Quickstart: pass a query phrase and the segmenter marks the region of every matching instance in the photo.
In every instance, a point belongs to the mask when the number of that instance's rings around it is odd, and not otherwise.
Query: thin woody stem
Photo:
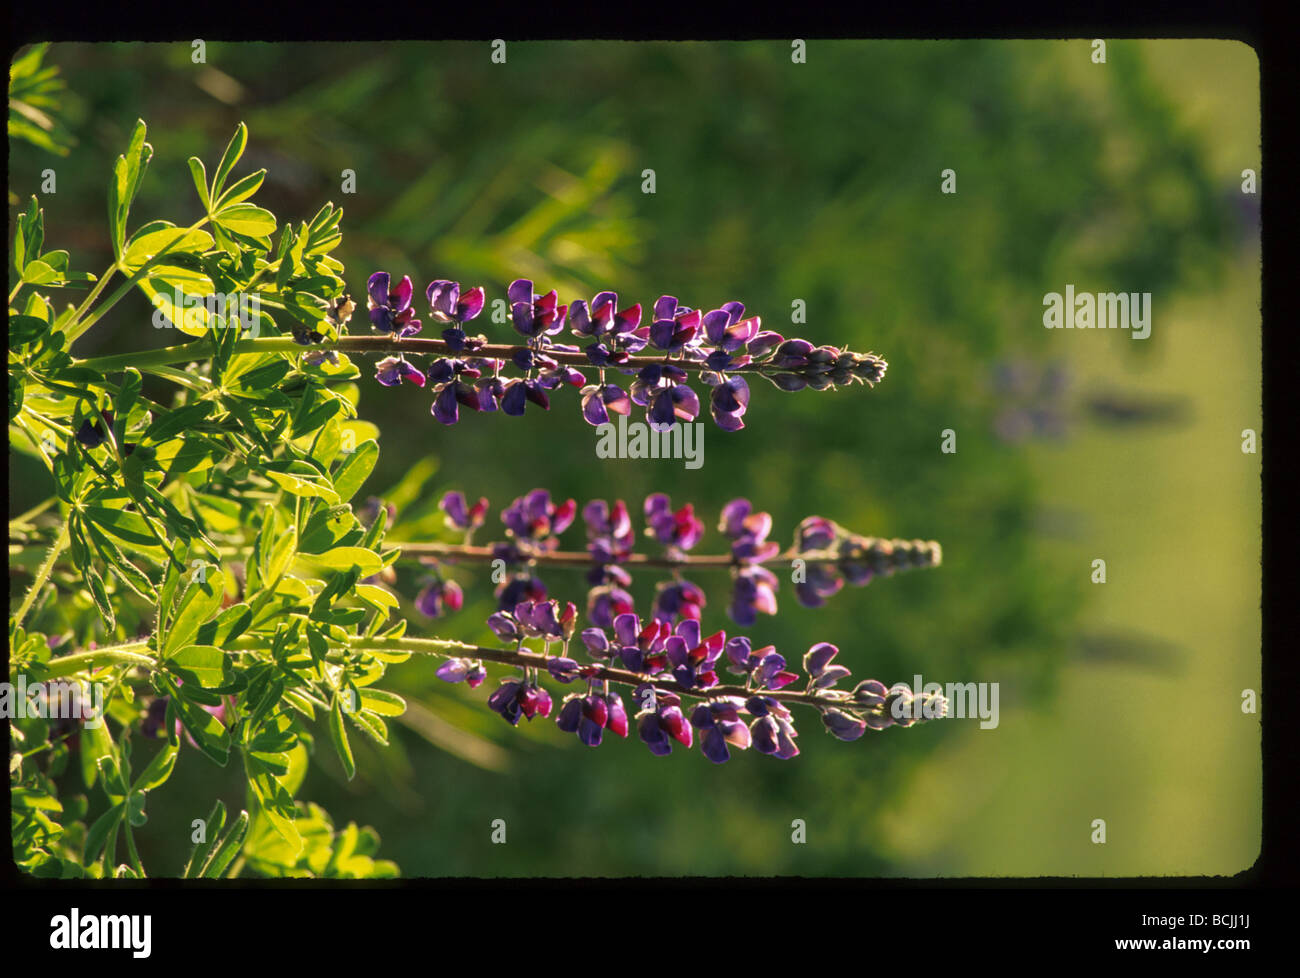
[[[651,676],[612,666],[580,663],[580,667],[590,672],[581,679],[610,682],[631,686],[649,684],[659,690],[703,700],[726,696],[746,698],[755,695],[769,696],[781,702],[823,707],[846,701],[848,695],[840,691],[753,690],[739,685],[718,685],[706,689],[689,687],[663,676]],[[347,647],[354,652],[394,652],[478,659],[523,668],[546,670],[547,661],[556,656],[524,650],[492,648],[450,640],[409,638],[373,638],[353,637]],[[138,666],[148,669],[157,668],[157,660],[148,653],[148,641],[138,641],[121,646],[60,657],[47,664],[47,678],[71,675],[86,669],[109,664]],[[268,644],[248,635],[229,644],[228,651],[263,651]]]
[[[718,685],[706,689],[689,687],[661,676],[651,676],[612,666],[579,664],[591,671],[589,679],[633,686],[648,684],[661,691],[673,692],[683,696],[705,700],[726,696],[746,698],[756,695],[768,696],[781,702],[826,707],[848,699],[847,694],[839,691],[754,690],[738,685]],[[518,667],[545,670],[547,661],[554,656],[522,650],[495,649],[451,641],[408,638],[384,639],[358,639],[350,647],[355,651],[381,651],[439,655],[447,657],[475,658]]]
[[[789,550],[763,561],[737,560],[732,554],[683,554],[678,556],[632,553],[614,563],[621,566],[670,569],[690,567],[712,569],[748,566],[784,566],[797,559],[810,563],[838,563],[844,557],[834,550],[813,550],[802,552]],[[398,543],[402,558],[432,558],[452,563],[485,563],[497,558],[492,545],[485,546],[438,543]],[[590,568],[597,561],[587,551],[551,551],[547,552],[524,552],[524,562],[541,566]],[[869,547],[883,542],[899,548],[910,541],[862,537],[862,546]]]
[[[525,345],[487,344],[472,351],[454,351],[445,340],[415,337],[398,339],[388,335],[343,336],[336,340],[305,346],[288,337],[273,337],[239,340],[234,347],[235,354],[335,351],[360,354],[405,353],[502,360],[510,360],[515,353],[532,349]],[[129,366],[139,367],[176,364],[210,358],[213,347],[204,340],[145,351],[76,360],[75,365],[103,371],[119,370]],[[683,359],[666,360],[664,356],[633,356],[621,363],[609,365],[610,369],[636,370],[649,365],[660,365],[669,362],[688,371],[710,370],[702,361]],[[583,351],[541,350],[545,355],[562,364],[581,367],[596,367]],[[726,367],[725,373],[759,372],[776,369],[766,362]]]

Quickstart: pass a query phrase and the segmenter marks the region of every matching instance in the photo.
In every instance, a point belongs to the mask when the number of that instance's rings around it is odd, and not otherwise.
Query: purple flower
[[[435,673],[438,678],[449,683],[457,683],[466,681],[475,664],[472,660],[457,658],[450,658],[441,664]]]
[[[443,495],[439,503],[439,509],[445,513],[445,522],[448,528],[465,531],[473,531],[484,524],[489,501],[483,496],[470,508],[467,504],[466,497],[460,491],[449,491]]]
[[[548,641],[566,639],[571,637],[576,627],[577,608],[572,602],[567,602],[562,609],[557,601],[524,601],[515,606],[512,614],[526,638],[542,637]]]
[[[775,593],[777,578],[772,572],[759,565],[750,565],[736,572],[733,587],[732,600],[728,610],[731,617],[737,624],[747,627],[756,623],[758,613],[773,615],[777,614],[777,603]]]
[[[646,498],[644,508],[647,524],[647,534],[654,537],[657,541],[679,551],[689,551],[703,535],[704,525],[694,514],[693,505],[688,503],[676,511],[672,510],[670,499],[665,493],[655,493]]]
[[[697,706],[690,717],[691,723],[700,733],[701,752],[713,763],[723,763],[729,759],[729,745],[746,750],[751,744],[750,730],[739,717],[739,701],[734,698],[723,698]]]
[[[614,622],[618,616],[634,612],[634,602],[632,596],[626,591],[616,586],[607,585],[591,589],[588,596],[588,618],[597,628],[604,629],[612,628]]]
[[[656,301],[654,308],[654,320],[649,328],[648,337],[651,344],[671,354],[680,352],[694,340],[701,326],[702,316],[700,312],[684,306],[679,306],[675,297],[665,295]]]
[[[521,601],[543,601],[547,599],[547,589],[543,581],[527,573],[515,575],[498,585],[496,592],[499,610],[512,611]]]
[[[519,279],[512,282],[508,288],[508,293],[514,327],[522,335],[531,339],[560,332],[564,326],[568,307],[557,304],[557,294],[555,290],[545,295],[534,294],[532,280]]]
[[[734,301],[725,304],[720,308],[703,315],[701,323],[708,343],[726,354],[733,354],[749,343],[760,332],[761,320],[758,316],[743,320],[744,305]]]
[[[100,422],[86,418],[82,422],[75,436],[78,442],[88,448],[94,448],[99,446],[107,436],[105,429]],[[111,427],[113,423],[113,411],[105,409],[99,412],[106,424]]]
[[[614,384],[597,384],[583,387],[581,391],[581,408],[584,419],[594,427],[610,423],[610,414],[630,415],[631,401],[626,391]]]
[[[784,704],[772,697],[758,695],[749,698],[746,703],[747,710],[757,718],[749,725],[753,747],[760,752],[782,759],[789,759],[800,754],[794,739],[798,734],[791,720],[791,713]]]
[[[636,714],[638,734],[654,755],[665,756],[671,753],[671,740],[676,740],[688,749],[692,746],[693,740],[692,728],[682,712],[680,697],[670,692],[657,690],[649,684],[643,684],[634,690],[634,699],[643,708]]]
[[[861,737],[866,730],[868,725],[866,720],[854,713],[836,708],[830,708],[822,711],[822,719],[829,732],[838,739],[845,741],[852,741]]]
[[[582,742],[588,746],[597,746],[601,743],[603,731],[608,728],[620,736],[627,737],[627,716],[620,697],[614,692],[603,694],[593,691],[584,696],[576,693],[567,696],[557,717],[557,727],[566,732],[576,732]]]
[[[850,675],[850,670],[843,666],[830,664],[832,659],[838,654],[838,646],[824,642],[813,645],[805,655],[803,665],[809,676],[811,689],[827,689],[833,686],[840,680]]]
[[[431,618],[438,618],[449,612],[456,612],[461,609],[463,602],[463,592],[458,584],[451,580],[438,580],[430,583],[418,594],[415,603],[418,610],[423,614]]]
[[[526,404],[530,401],[549,411],[549,400],[545,386],[541,380],[535,379],[516,378],[505,383],[505,389],[500,401],[501,410],[508,416],[522,416],[525,412]]]
[[[770,645],[752,652],[749,638],[738,636],[728,641],[725,650],[729,661],[728,670],[735,674],[748,676],[761,688],[776,690],[784,687],[797,679],[797,674],[786,669],[784,657],[775,652],[774,647]]]
[[[484,307],[485,295],[483,288],[477,287],[461,295],[459,283],[446,280],[436,280],[427,287],[427,296],[434,318],[442,322],[464,323],[477,317]]]
[[[502,512],[502,520],[511,536],[522,543],[528,543],[534,548],[553,549],[559,544],[554,535],[564,532],[572,523],[576,514],[576,501],[570,499],[558,505],[552,502],[549,491],[542,489],[536,489],[516,499]]]
[[[384,386],[398,386],[404,379],[422,388],[426,381],[426,376],[402,357],[390,356],[379,361],[376,365],[376,379]]]
[[[681,618],[699,621],[702,615],[702,609],[706,603],[706,597],[703,590],[688,580],[678,578],[657,584],[654,616],[671,624]]]
[[[614,647],[624,666],[631,671],[653,674],[667,667],[669,658],[665,655],[665,642],[672,632],[666,623],[654,619],[643,627],[638,616],[630,612],[617,615],[613,620]]]
[[[589,309],[587,303],[581,299],[575,300],[570,307],[571,331],[576,335],[600,340],[607,335],[617,336],[630,333],[640,325],[642,309],[639,303],[617,313],[617,294],[611,291],[602,291],[593,298]]]
[[[412,335],[420,331],[421,323],[413,318],[414,312],[412,306],[413,288],[409,276],[404,276],[396,287],[390,289],[391,280],[388,272],[375,272],[368,281],[368,297],[369,315],[374,329],[392,333],[399,338]]]
[[[596,564],[603,565],[620,562],[629,556],[633,548],[634,537],[631,520],[625,503],[621,500],[616,500],[612,508],[601,498],[589,502],[583,509],[582,513],[588,539],[587,549]]]
[[[530,720],[536,715],[549,716],[552,704],[551,698],[548,692],[537,684],[516,679],[508,679],[489,697],[488,706],[513,725],[517,725],[521,716]]]
[[[580,667],[578,661],[565,657],[549,657],[546,661],[546,667],[551,676],[558,681],[564,683],[570,683],[578,679],[580,675]]]
[[[747,383],[742,376],[733,376],[714,386],[710,394],[710,410],[715,423],[725,431],[735,431],[744,428],[743,416],[747,410],[750,393]]]
[[[672,673],[677,682],[688,689],[697,688],[707,688],[718,684],[715,666],[725,647],[727,635],[720,631],[702,639],[699,621],[687,619],[678,624],[673,634],[663,641],[664,652],[672,669]]]
[[[744,563],[759,563],[775,558],[780,551],[780,546],[766,539],[772,528],[772,520],[769,513],[754,511],[749,501],[742,497],[730,501],[723,507],[719,528],[722,533],[732,539],[732,554],[737,560]]]

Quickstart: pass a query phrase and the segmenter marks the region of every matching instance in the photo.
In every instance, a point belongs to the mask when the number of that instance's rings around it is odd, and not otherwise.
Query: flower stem
[[[404,638],[358,638],[349,645],[355,651],[405,652],[480,659],[517,667],[546,670],[547,655],[522,650],[496,649],[452,641]],[[663,676],[650,676],[611,666],[596,665],[590,679],[634,686],[649,684],[660,690],[703,700],[724,696],[749,697],[754,692],[738,685],[722,685],[705,688],[688,687]],[[835,690],[823,691],[763,690],[762,694],[782,702],[824,707],[847,699],[849,694]]]
[[[53,659],[46,665],[46,674],[48,678],[55,678],[69,675],[107,665],[131,665],[149,669],[156,668],[157,662],[151,655],[144,654],[149,648],[147,640],[68,655]]]
[[[358,354],[409,353],[484,359],[510,360],[516,352],[528,350],[526,345],[488,344],[473,351],[454,351],[444,340],[415,337],[396,339],[388,335],[343,336],[336,340],[305,346],[288,337],[268,337],[240,340],[234,347],[235,354],[280,352],[333,351]],[[104,371],[120,370],[130,365],[136,367],[175,364],[210,357],[213,348],[204,341],[194,342],[146,351],[97,357],[76,361],[76,365]],[[545,355],[564,365],[594,367],[584,351],[544,351]],[[648,365],[662,365],[662,358],[653,356],[633,356],[620,364],[612,365],[614,369],[636,370]],[[725,373],[759,372],[775,369],[765,362],[727,367]],[[680,359],[672,362],[686,370],[709,370],[703,362]]]
[[[10,628],[20,627],[39,593],[48,580],[57,559],[69,542],[68,524],[64,522],[44,561],[37,570],[35,578],[16,613]]]

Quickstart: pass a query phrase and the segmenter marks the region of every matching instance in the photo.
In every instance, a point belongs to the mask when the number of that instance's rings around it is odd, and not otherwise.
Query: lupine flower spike
[[[708,311],[687,306],[671,295],[659,296],[645,317],[641,303],[624,305],[612,290],[562,303],[555,288],[542,293],[528,278],[513,281],[506,290],[512,334],[492,343],[483,335],[469,336],[465,325],[479,316],[487,300],[482,286],[463,290],[458,281],[434,279],[425,290],[430,318],[445,326],[439,339],[413,337],[422,329],[412,304],[413,288],[409,275],[393,286],[389,272],[374,272],[368,283],[368,306],[373,329],[390,334],[394,342],[385,350],[401,354],[378,362],[375,379],[386,386],[431,383],[435,397],[430,413],[446,426],[460,421],[460,408],[518,416],[531,404],[549,411],[553,391],[568,385],[580,388],[579,407],[585,421],[598,427],[639,407],[655,431],[698,419],[705,401],[690,382],[693,376],[706,386],[709,417],[725,432],[744,429],[751,396],[749,377],[761,377],[783,391],[820,390],[859,383],[873,386],[885,377],[886,361],[872,352],[862,354],[763,329],[760,316],[746,316],[743,303],[729,300]],[[406,359],[417,354],[433,357],[421,370]],[[575,345],[559,341],[566,330],[581,342]]]

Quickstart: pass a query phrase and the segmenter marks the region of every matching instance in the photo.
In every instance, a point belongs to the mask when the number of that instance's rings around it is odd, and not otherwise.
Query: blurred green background
[[[716,768],[695,751],[657,759],[635,740],[589,749],[546,722],[511,731],[475,694],[437,681],[431,660],[392,668],[390,685],[418,704],[388,752],[357,744],[360,774],[348,784],[326,749],[299,793],[336,817],[375,826],[405,875],[1074,875],[1231,874],[1249,867],[1259,851],[1259,719],[1240,710],[1242,689],[1259,689],[1259,456],[1241,452],[1241,429],[1260,430],[1259,198],[1241,193],[1241,170],[1259,167],[1258,63],[1250,47],[1223,41],[1110,41],[1105,64],[1093,64],[1090,40],[994,42],[809,42],[807,64],[792,63],[789,43],[509,43],[506,64],[492,64],[487,43],[299,45],[209,43],[206,64],[192,64],[190,44],[54,45],[47,56],[69,82],[62,117],[76,143],[64,159],[12,142],[9,217],[53,166],[58,194],[43,196],[47,241],[96,271],[109,261],[103,215],[106,174],[140,116],[157,151],[132,220],[197,218],[186,157],[215,161],[238,120],[251,128],[242,170],[270,169],[258,201],[286,221],[308,219],[327,198],[344,206],[342,259],[354,297],[374,270],[485,285],[490,299],[524,276],[570,300],[608,287],[647,305],[664,292],[705,310],[738,298],[772,330],[885,355],[890,371],[878,388],[792,394],[756,387],[744,431],[729,435],[708,424],[701,470],[674,461],[599,460],[573,391],[521,419],[473,415],[449,430],[432,421],[426,391],[380,389],[363,369],[361,416],[380,425],[381,463],[363,493],[383,494],[416,467],[427,478],[402,501],[394,539],[445,539],[431,507],[447,488],[490,497],[494,512],[536,485],[561,498],[625,498],[635,513],[652,490],[695,504],[710,530],[699,551],[722,549],[716,512],[736,494],[771,512],[783,543],[803,516],[819,513],[861,533],[940,540],[944,565],[843,592],[818,611],[799,608],[785,582],[779,612],[747,632],[796,659],[815,641],[835,642],[857,678],[1000,683],[1000,726],[959,719],[838,743],[803,715],[800,758],[784,763],[749,751]],[[182,865],[191,821],[208,811],[214,793],[239,808],[238,777],[193,755],[155,801],[139,847],[146,866]],[[1153,332],[1044,330],[1041,298],[1069,283],[1083,290],[1152,292]],[[461,615],[432,624],[411,610],[411,634],[482,640],[493,601],[486,573],[456,569],[467,596]],[[81,355],[158,345],[142,294],[78,343]],[[11,454],[11,516],[42,498],[35,466]],[[725,628],[726,575],[694,575],[710,594],[704,625]],[[581,573],[548,574],[551,596],[583,600]],[[405,568],[399,586],[409,600],[419,586],[418,569]],[[507,820],[508,844],[490,844],[495,818]],[[957,194],[939,192],[943,169],[956,170]],[[789,323],[794,299],[807,303],[807,325]],[[957,454],[940,453],[944,428],[957,431]],[[1095,558],[1107,560],[1108,583],[1090,582]],[[356,194],[340,194],[342,170],[356,171]],[[1107,844],[1091,842],[1095,818],[1107,820]],[[791,843],[792,819],[806,822],[807,843]],[[634,592],[644,606],[654,580],[643,574]],[[656,194],[641,193],[643,169],[655,170]]]

